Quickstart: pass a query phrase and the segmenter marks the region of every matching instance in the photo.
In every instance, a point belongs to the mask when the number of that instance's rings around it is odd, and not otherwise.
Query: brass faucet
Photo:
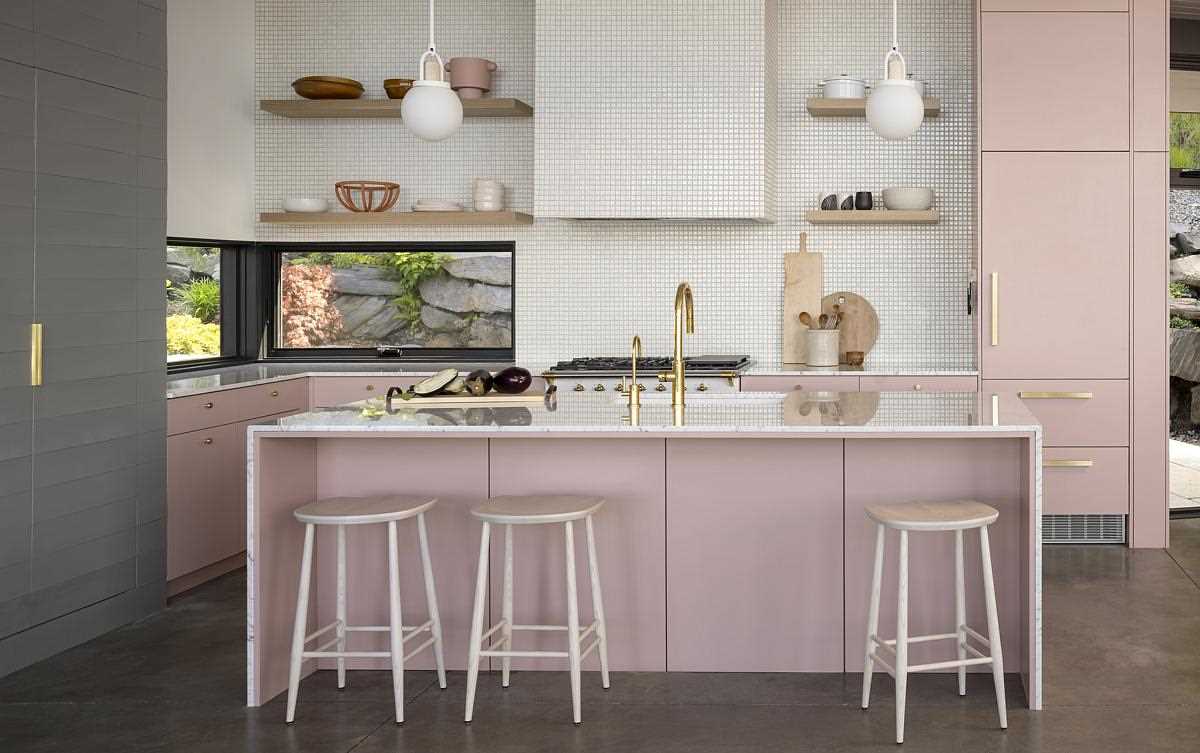
[[[685,380],[685,367],[683,351],[684,333],[685,326],[688,334],[694,333],[694,312],[693,295],[689,283],[685,281],[678,286],[674,303],[674,325],[673,329],[674,343],[673,366],[670,374],[659,374],[660,381],[672,381],[672,406],[684,406],[686,387]]]
[[[643,354],[640,336],[636,335],[633,338],[631,348],[631,382],[628,393],[629,401],[631,407],[640,407],[640,389],[637,379],[637,361]]]

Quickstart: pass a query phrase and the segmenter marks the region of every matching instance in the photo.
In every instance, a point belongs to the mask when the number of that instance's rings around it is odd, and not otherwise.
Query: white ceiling
[[[1171,0],[1171,16],[1177,18],[1200,19],[1200,0]]]

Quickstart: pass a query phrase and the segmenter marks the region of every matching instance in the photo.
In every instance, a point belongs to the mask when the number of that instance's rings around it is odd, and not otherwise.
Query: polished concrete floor
[[[852,675],[615,674],[611,691],[600,691],[595,674],[585,674],[584,725],[571,725],[565,673],[515,674],[512,688],[501,692],[497,678],[484,676],[474,723],[462,724],[463,676],[452,672],[450,689],[440,692],[430,673],[409,673],[408,722],[400,728],[391,721],[390,680],[387,672],[353,673],[347,690],[337,692],[330,672],[319,673],[304,682],[296,725],[284,725],[282,697],[260,709],[244,708],[244,577],[236,573],[176,600],[162,613],[0,680],[0,752],[82,751],[86,753],[150,751],[313,751],[333,753],[383,751],[530,753],[537,751],[740,753],[776,751],[894,751],[892,695],[886,681],[877,678],[872,711],[858,709],[859,678]],[[950,676],[914,676],[909,689],[907,751],[1102,753],[1180,753],[1200,748],[1200,519],[1173,521],[1171,551],[1132,551],[1115,547],[1052,547],[1045,556],[1045,609],[1046,711],[1023,711],[1018,679],[1010,676],[1010,729],[996,729],[994,700],[987,676],[972,677],[967,698],[957,697]]]

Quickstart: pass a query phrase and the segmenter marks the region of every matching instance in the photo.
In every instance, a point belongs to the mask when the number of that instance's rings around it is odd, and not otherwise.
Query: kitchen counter
[[[401,402],[388,414],[379,400],[280,417],[249,427],[247,449],[247,704],[258,707],[285,690],[303,530],[291,512],[317,497],[420,493],[439,499],[427,518],[449,669],[465,667],[479,529],[468,510],[495,495],[569,493],[603,496],[607,503],[595,518],[598,555],[609,627],[610,665],[616,671],[861,672],[874,531],[864,507],[889,501],[977,499],[1001,511],[991,531],[1004,652],[1009,672],[1020,672],[1030,708],[1041,709],[1041,427],[1014,394],[823,392],[692,394],[679,422],[666,396],[645,396],[637,425],[627,425],[625,401],[610,394],[567,391],[522,407],[431,408]],[[564,623],[562,532],[553,526],[523,526],[516,535],[515,620],[523,625]],[[910,553],[912,603],[908,622],[915,633],[943,633],[954,626],[953,536],[922,533]],[[385,624],[384,538],[380,526],[357,526],[347,531],[351,624]],[[318,532],[313,627],[330,622],[335,609],[331,531]],[[977,538],[968,536],[968,623],[984,625]],[[401,589],[415,624],[424,619],[420,568],[402,566]],[[943,645],[917,644],[910,651],[913,662],[947,659]],[[526,637],[528,650],[556,650],[556,633]],[[562,669],[548,659],[515,659],[515,669]],[[401,526],[401,557],[417,552],[412,526]],[[894,590],[886,585],[882,624],[894,624]],[[363,651],[383,648],[380,636],[363,635]],[[890,544],[888,570],[895,576],[895,548]],[[377,659],[362,659],[363,668],[384,668]],[[492,599],[501,586],[492,567]]]
[[[359,377],[432,374],[439,369],[456,366],[462,370],[471,370],[477,368],[502,369],[512,363],[483,363],[451,364],[408,362],[401,363],[359,362],[319,363],[281,363],[244,364],[170,375],[166,384],[166,398],[171,398],[250,386],[283,380],[315,376],[331,377],[348,376]]]

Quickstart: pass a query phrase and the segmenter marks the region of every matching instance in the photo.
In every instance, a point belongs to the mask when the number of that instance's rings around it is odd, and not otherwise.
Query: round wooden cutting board
[[[842,314],[839,353],[841,364],[846,362],[845,354],[850,351],[861,351],[868,355],[879,337],[879,318],[873,306],[864,298],[856,293],[846,292],[835,292],[825,296],[822,300],[822,314],[832,314],[834,304],[839,305]]]

